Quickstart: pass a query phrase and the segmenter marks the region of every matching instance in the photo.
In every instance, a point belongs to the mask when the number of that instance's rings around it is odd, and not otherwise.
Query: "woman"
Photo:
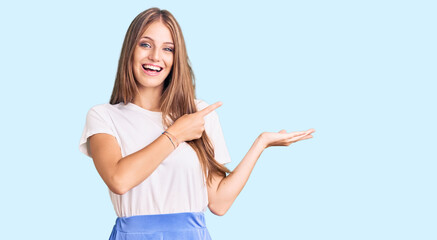
[[[205,224],[204,213],[208,207],[212,213],[220,216],[225,214],[243,188],[257,160],[264,149],[270,146],[288,146],[294,142],[310,138],[313,130],[287,133],[284,129],[278,133],[263,132],[256,140],[239,165],[232,172],[223,164],[230,163],[230,157],[224,139],[218,116],[214,110],[221,106],[221,101],[210,105],[195,97],[194,75],[191,68],[180,26],[170,12],[156,8],[150,8],[137,16],[130,25],[123,44],[114,87],[110,103],[95,105],[88,111],[85,126],[80,143],[80,151],[92,158],[98,172],[109,189],[109,192],[117,217],[109,239],[211,239]]]

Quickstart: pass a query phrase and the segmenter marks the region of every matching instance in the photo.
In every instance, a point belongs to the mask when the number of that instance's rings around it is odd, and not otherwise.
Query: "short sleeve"
[[[222,129],[220,122],[219,117],[216,111],[214,110],[208,115],[210,123],[209,121],[208,131],[207,133],[214,146],[215,159],[216,159],[218,163],[225,164],[231,162],[231,160],[229,152],[227,147]],[[205,128],[207,128],[206,125]]]
[[[87,143],[88,137],[89,137],[97,133],[106,133],[115,136],[114,132],[110,126],[105,120],[103,109],[93,106],[88,112],[86,116],[86,122],[80,140],[79,146],[79,150],[87,156],[91,157],[89,149],[89,144]]]

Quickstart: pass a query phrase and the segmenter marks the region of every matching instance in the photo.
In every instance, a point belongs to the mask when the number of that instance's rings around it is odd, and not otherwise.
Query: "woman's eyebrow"
[[[150,41],[154,41],[151,37],[145,36],[141,38],[146,38],[152,40]],[[164,44],[170,44],[175,45],[171,42],[164,42]]]

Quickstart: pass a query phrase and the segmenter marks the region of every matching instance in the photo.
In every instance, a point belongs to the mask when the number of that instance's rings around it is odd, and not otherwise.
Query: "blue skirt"
[[[110,235],[109,240],[140,240],[138,239],[147,240],[169,240],[173,239],[184,240],[212,240],[206,227],[204,213],[202,212],[184,212],[182,213],[161,214],[149,215],[139,215],[127,217],[117,217],[115,224]]]

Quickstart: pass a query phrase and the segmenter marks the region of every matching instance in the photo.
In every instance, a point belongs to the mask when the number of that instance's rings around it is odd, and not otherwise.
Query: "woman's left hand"
[[[311,134],[316,131],[314,129],[310,129],[306,131],[300,131],[287,133],[284,129],[278,132],[264,132],[260,135],[260,139],[264,146],[264,148],[267,148],[271,146],[288,146],[292,143],[294,143],[298,141],[308,139],[313,137]]]

